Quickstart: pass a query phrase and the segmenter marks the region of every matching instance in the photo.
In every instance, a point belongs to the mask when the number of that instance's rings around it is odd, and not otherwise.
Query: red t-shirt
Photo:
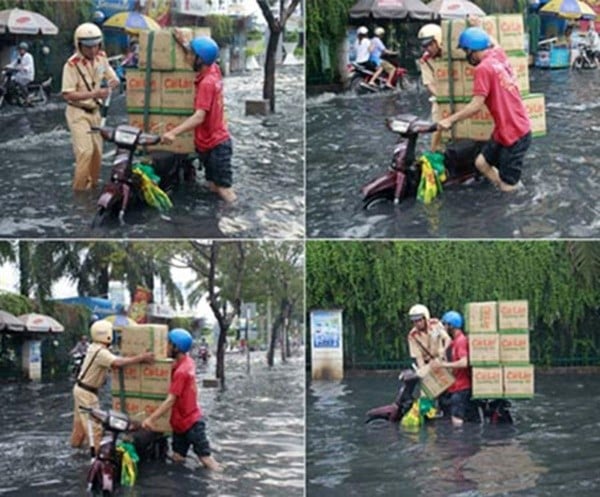
[[[454,362],[464,357],[468,358],[468,341],[465,335],[460,330],[456,330],[450,347],[452,362]],[[448,388],[448,392],[454,392],[469,389],[471,388],[471,376],[470,367],[458,368],[452,370],[455,377],[455,382]]]
[[[525,107],[520,96],[517,77],[509,63],[505,53],[501,48],[497,47],[487,50],[482,61],[475,67],[473,95],[485,97],[485,103],[491,114],[495,123],[492,135],[492,139],[504,146],[511,146],[519,139],[526,135],[531,129],[531,124]]]
[[[204,110],[206,115],[201,125],[195,128],[194,140],[196,148],[201,151],[207,151],[226,141],[230,137],[228,131],[224,111],[223,79],[219,68],[217,64],[212,64],[205,72],[197,75],[195,79],[195,93],[194,110]]]
[[[197,387],[195,373],[195,363],[188,354],[176,363],[173,370],[169,392],[177,397],[171,412],[170,423],[175,433],[184,433],[190,429],[202,416],[202,411],[198,403],[197,396]]]

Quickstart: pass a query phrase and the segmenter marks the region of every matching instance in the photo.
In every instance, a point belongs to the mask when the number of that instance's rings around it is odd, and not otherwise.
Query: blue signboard
[[[342,328],[341,311],[312,311],[311,316],[312,346],[315,349],[340,349],[342,341]]]

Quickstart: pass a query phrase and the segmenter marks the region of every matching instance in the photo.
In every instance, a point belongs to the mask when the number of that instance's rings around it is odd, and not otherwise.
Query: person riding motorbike
[[[93,440],[96,450],[98,449],[102,432],[102,426],[94,422],[93,433],[88,433],[88,414],[80,411],[79,406],[96,408],[100,407],[98,395],[99,388],[104,384],[108,371],[112,368],[141,363],[150,363],[154,361],[154,354],[150,352],[143,353],[132,357],[117,357],[108,349],[113,340],[113,326],[109,321],[99,320],[91,325],[90,332],[92,343],[89,347],[79,375],[73,388],[74,406],[73,426],[71,436],[71,445],[75,448],[81,447],[87,440]]]
[[[198,350],[198,354],[199,360],[200,358],[205,365],[207,361],[209,356],[209,351],[208,344],[205,339],[206,338],[202,337]]]
[[[419,61],[422,83],[426,87],[430,94],[431,108],[431,117],[434,122],[438,122],[440,119],[439,107],[436,100],[437,94],[437,84],[435,72],[433,65],[434,60],[442,57],[442,51],[443,47],[442,40],[442,30],[440,26],[436,24],[425,24],[419,31],[417,36],[420,46],[425,50]],[[431,147],[431,151],[437,151],[441,143],[441,130],[438,130],[432,134]]]
[[[370,41],[368,37],[368,28],[364,26],[360,26],[357,30],[357,39],[355,43],[355,53],[356,55],[355,62],[362,65],[366,67],[370,67],[370,69],[374,69],[373,65],[369,63],[370,55]]]
[[[62,83],[62,94],[67,102],[66,119],[71,133],[75,158],[75,170],[72,185],[73,191],[82,191],[94,188],[99,180],[102,155],[102,139],[99,133],[90,133],[90,128],[99,126],[101,122],[100,110],[111,89],[118,87],[120,83],[105,54],[101,49],[103,41],[102,31],[94,23],[84,23],[77,27],[74,33],[75,52],[63,66]],[[103,80],[107,82],[108,87],[102,87]]]
[[[18,71],[11,77],[19,86],[22,94],[25,100],[26,105],[31,105],[29,98],[29,93],[27,88],[29,83],[33,82],[35,75],[35,65],[33,57],[28,51],[30,46],[25,42],[21,42],[18,46],[18,54],[15,60],[5,67],[15,69]]]
[[[469,350],[468,340],[463,332],[464,319],[459,312],[451,310],[443,314],[441,321],[452,338],[450,346],[450,360],[436,359],[432,362],[432,367],[436,368],[439,367],[452,369],[455,379],[454,383],[447,389],[447,402],[449,406],[449,411],[453,425],[459,427],[464,423],[470,403],[471,397],[471,369],[468,364]]]
[[[385,32],[384,28],[378,26],[374,31],[374,36],[371,40],[370,49],[370,60],[377,68],[375,72],[367,84],[374,85],[380,75],[384,72],[388,75],[386,86],[390,88],[394,88],[392,84],[395,70],[395,66],[387,60],[382,59],[382,55],[397,55],[397,52],[388,50],[385,46],[381,38],[384,36]]]

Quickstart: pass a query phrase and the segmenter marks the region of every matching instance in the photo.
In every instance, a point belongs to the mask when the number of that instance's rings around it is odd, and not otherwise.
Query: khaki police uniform
[[[103,344],[95,342],[89,346],[83,365],[82,363],[81,372],[73,389],[74,405],[73,427],[71,437],[71,446],[80,447],[89,441],[88,428],[88,414],[80,411],[79,406],[99,408],[98,390],[104,383],[113,363],[118,358]],[[98,449],[102,433],[102,428],[100,424],[92,420],[93,433],[95,445]]]
[[[415,327],[409,332],[408,337],[409,354],[411,358],[418,359],[424,363],[428,363],[432,358],[445,359],[444,355],[446,347],[450,343],[451,339],[441,322],[436,319],[429,319],[427,332],[419,332]]]
[[[437,81],[435,75],[433,64],[433,58],[426,52],[419,61],[422,82],[425,87],[432,87],[434,91],[436,91]],[[432,120],[437,123],[441,118],[437,101],[433,101],[431,110],[432,114]]]
[[[102,156],[102,139],[98,133],[89,133],[91,126],[99,126],[101,121],[100,108],[101,102],[90,99],[67,103],[66,118],[72,137],[73,149],[75,157],[75,169],[72,186],[74,190],[87,190],[95,186],[99,180]],[[101,51],[92,62],[77,52],[67,60],[63,68],[62,83],[62,92],[68,97],[69,92],[93,91],[99,89],[103,80],[119,80],[108,61],[105,54]]]

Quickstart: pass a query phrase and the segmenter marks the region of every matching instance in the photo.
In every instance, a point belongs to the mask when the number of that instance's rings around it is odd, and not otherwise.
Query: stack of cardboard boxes
[[[173,360],[167,358],[167,337],[168,329],[166,325],[149,324],[128,326],[124,327],[121,336],[121,351],[124,356],[131,356],[148,351],[154,352],[156,361],[152,364],[138,364],[121,368],[113,368],[111,386],[113,409],[125,412],[135,420],[141,421],[154,412],[167,396],[170,384]],[[170,411],[160,417],[156,425],[156,430],[164,432],[170,432],[171,428],[169,423]]]
[[[471,99],[474,79],[474,68],[465,59],[465,52],[457,47],[460,34],[466,29],[466,21],[462,19],[442,21],[442,35],[444,50],[444,58],[434,62],[434,70],[437,81],[437,99],[440,109],[440,117],[444,118],[464,108]],[[529,92],[528,58],[524,50],[524,35],[523,16],[519,14],[495,14],[482,19],[482,28],[497,40],[500,45],[505,51],[518,79],[520,92],[531,121],[533,137],[546,135],[545,100],[543,94],[533,94]],[[443,134],[445,141],[451,138],[458,139],[488,140],[491,135],[494,125],[489,109],[485,108],[469,119],[456,124],[452,130]]]
[[[529,359],[530,352],[528,302],[524,299],[515,301],[481,302],[467,304],[465,311],[465,327],[469,342],[469,363],[472,367],[472,393],[474,398],[531,398],[534,393],[534,368]]]
[[[184,49],[175,41],[171,28],[158,31],[141,31],[140,37],[139,70],[127,70],[127,109],[130,124],[150,133],[161,134],[169,131],[181,123],[194,112],[194,80],[196,74],[186,61]],[[189,131],[178,136],[174,143],[170,145],[161,144],[149,149],[170,151],[175,153],[188,154],[194,152],[193,132]],[[210,36],[210,28],[180,28],[187,42],[196,36]]]

